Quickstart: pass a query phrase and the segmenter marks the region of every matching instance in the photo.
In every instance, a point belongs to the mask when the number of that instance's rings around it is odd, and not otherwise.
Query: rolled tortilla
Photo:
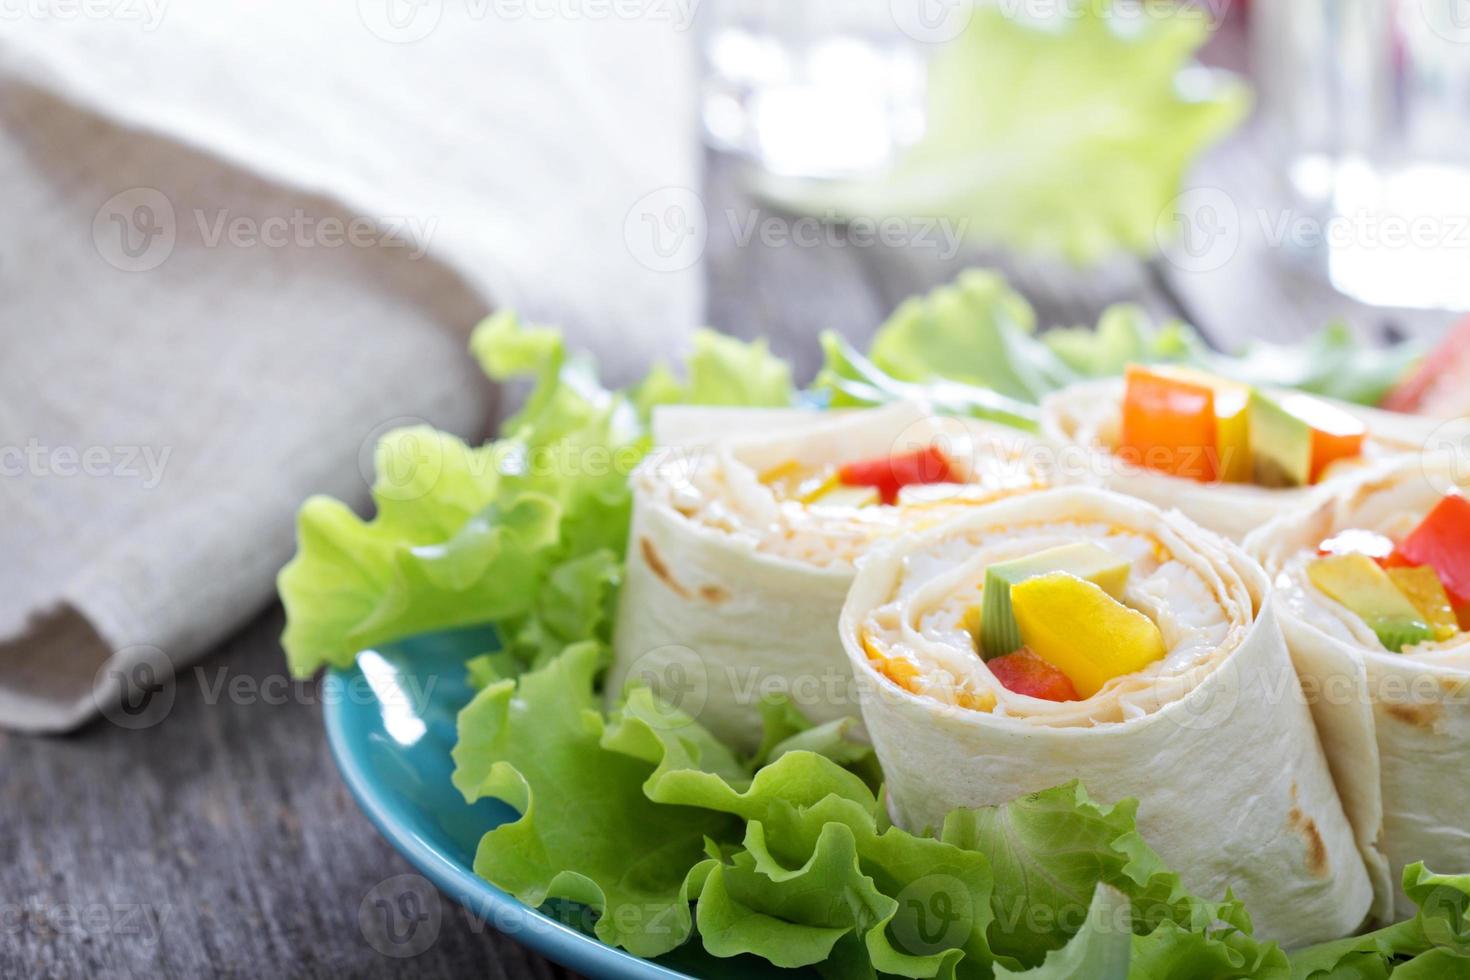
[[[1350,528],[1376,532],[1397,540],[1413,528],[1451,487],[1470,493],[1470,458],[1439,455],[1400,461],[1360,474],[1311,507],[1284,514],[1252,534],[1245,545],[1274,579],[1283,628],[1348,813],[1376,884],[1375,917],[1387,919],[1411,916],[1415,908],[1398,886],[1405,864],[1420,860],[1440,874],[1470,872],[1470,781],[1462,770],[1470,752],[1470,636],[1462,633],[1448,641],[1423,643],[1392,654],[1363,620],[1313,587],[1304,568],[1322,542]]]
[[[1270,488],[1238,483],[1205,483],[1150,470],[1116,456],[1114,452],[1120,439],[1124,385],[1122,378],[1076,384],[1046,397],[1042,404],[1042,428],[1045,435],[1061,447],[1061,478],[1067,482],[1096,484],[1180,511],[1204,527],[1240,542],[1252,530],[1284,511],[1305,505],[1340,473],[1355,467],[1341,463],[1330,472],[1324,485],[1290,488]],[[1421,452],[1437,422],[1421,417],[1388,412],[1329,400],[1334,405],[1364,421],[1368,430],[1363,459],[1370,464],[1395,455]]]
[[[1107,802],[1137,797],[1139,830],[1194,892],[1218,899],[1228,887],[1245,902],[1260,935],[1294,946],[1345,935],[1361,924],[1373,892],[1271,609],[1264,574],[1240,549],[1173,512],[1096,488],[1062,488],[991,503],[870,558],[860,570],[840,619],[840,634],[860,684],[864,722],[884,768],[895,822],[913,831],[937,827],[954,808],[994,805],[1080,777],[1090,794]],[[1087,700],[1052,702],[1014,693],[997,682],[959,618],[978,601],[988,565],[1075,541],[1093,541],[1133,563],[1124,600],[1157,622],[1169,652],[1135,674],[1113,678]]]
[[[855,571],[854,562],[880,539],[941,522],[961,508],[1042,485],[1050,455],[1027,435],[1004,426],[937,415],[918,404],[904,403],[873,410],[832,413],[721,413],[707,409],[656,417],[656,437],[665,443],[633,475],[634,510],[607,692],[617,698],[630,676],[642,678],[729,743],[751,749],[761,737],[760,702],[768,695],[785,695],[816,722],[858,714],[853,682],[836,630],[837,618]],[[931,445],[941,446],[970,483],[905,487],[897,506],[833,507],[782,499],[760,476],[792,463],[814,469]]]

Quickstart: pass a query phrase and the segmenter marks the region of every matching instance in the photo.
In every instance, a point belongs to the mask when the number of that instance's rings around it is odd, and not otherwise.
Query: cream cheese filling
[[[772,451],[757,442],[733,440],[707,448],[678,450],[656,455],[635,476],[642,492],[673,509],[691,522],[744,543],[752,549],[818,567],[851,566],[878,541],[937,525],[972,506],[1048,485],[1042,459],[1027,455],[1021,433],[1011,438],[970,435],[966,444],[955,448],[952,434],[948,439],[950,461],[965,483],[904,486],[895,505],[846,506],[784,498],[760,476],[787,460],[772,458]]]
[[[1147,714],[1183,694],[1240,643],[1250,625],[1254,610],[1242,583],[1222,579],[1197,562],[1177,559],[1166,542],[1146,533],[1100,523],[1049,522],[1032,525],[972,529],[905,557],[894,595],[869,613],[861,628],[874,668],[917,694],[959,707],[976,708],[1032,724],[1066,727],[1116,723]],[[967,610],[983,601],[984,572],[989,565],[1084,539],[1129,560],[1132,567],[1123,601],[1149,616],[1159,626],[1167,651],[1162,659],[1137,672],[1112,679],[1093,697],[1074,702],[1052,702],[1014,693],[999,684],[976,649],[974,638],[962,623]],[[899,671],[885,670],[885,658],[903,661]]]

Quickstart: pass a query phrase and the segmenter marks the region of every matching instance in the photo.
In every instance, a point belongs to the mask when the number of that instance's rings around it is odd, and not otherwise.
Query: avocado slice
[[[1343,554],[1314,559],[1307,567],[1307,577],[1315,587],[1361,618],[1375,633],[1385,648],[1397,653],[1405,647],[1433,639],[1435,632],[1409,598],[1395,586],[1392,579],[1373,559],[1361,554]]]
[[[1253,458],[1253,482],[1264,487],[1288,487],[1305,485],[1310,481],[1312,456],[1312,430],[1307,422],[1289,412],[1273,399],[1253,389],[1249,405],[1249,443]]]
[[[986,660],[1012,653],[1023,645],[1020,629],[1015,618],[1011,601],[1011,588],[1030,578],[1048,573],[1065,572],[1096,585],[1115,599],[1121,599],[1131,568],[1129,561],[1092,542],[1083,541],[1060,546],[989,566],[986,571],[978,639],[982,657]]]

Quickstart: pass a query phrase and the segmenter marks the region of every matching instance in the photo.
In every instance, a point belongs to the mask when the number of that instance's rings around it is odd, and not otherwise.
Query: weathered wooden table
[[[274,607],[180,678],[172,710],[164,723],[132,731],[102,720],[69,739],[0,738],[0,976],[411,976],[558,977],[568,974],[443,901],[437,938],[412,959],[387,955],[370,941],[373,887],[411,870],[358,811],[336,773],[324,740],[317,684],[287,682],[278,638],[283,614]],[[834,327],[861,344],[902,298],[947,280],[966,264],[1001,264],[1037,307],[1041,323],[1091,323],[1108,302],[1134,299],[1160,315],[1181,315],[1198,323],[1215,343],[1230,343],[1250,333],[1289,340],[1341,314],[1370,336],[1383,329],[1385,314],[1341,301],[1318,282],[1290,274],[1272,256],[1246,253],[1214,276],[1192,275],[1162,259],[1146,264],[1124,259],[1085,274],[1054,262],[1005,260],[970,252],[942,261],[932,249],[736,242],[736,233],[760,206],[741,194],[728,168],[713,160],[707,185],[709,322],[743,337],[766,335],[806,380],[816,368],[818,330]],[[1247,198],[1267,178],[1247,136],[1213,156],[1202,177]],[[1444,315],[1393,314],[1396,328],[1415,333],[1446,321]]]

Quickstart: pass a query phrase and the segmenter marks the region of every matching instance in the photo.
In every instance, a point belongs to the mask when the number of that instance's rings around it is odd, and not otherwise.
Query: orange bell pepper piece
[[[1291,395],[1281,399],[1281,406],[1285,411],[1307,423],[1311,430],[1311,450],[1310,481],[1315,484],[1331,464],[1342,459],[1361,456],[1367,432],[1365,424],[1354,416],[1325,401],[1305,395]]]
[[[1136,365],[1127,368],[1121,437],[1117,453],[1127,459],[1151,469],[1204,482],[1214,481],[1218,475],[1217,429],[1213,390],[1209,386],[1168,376]]]

